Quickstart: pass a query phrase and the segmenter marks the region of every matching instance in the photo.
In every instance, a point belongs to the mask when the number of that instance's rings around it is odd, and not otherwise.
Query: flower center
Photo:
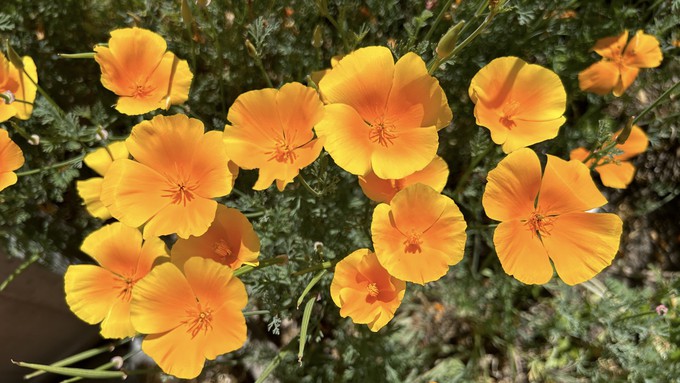
[[[369,283],[367,287],[368,295],[372,297],[377,297],[379,293],[379,290],[376,283]]]
[[[412,229],[411,233],[406,236],[406,240],[403,243],[405,247],[404,250],[407,253],[414,253],[418,252],[418,253],[422,252],[421,246],[420,246],[423,242],[421,238],[422,233],[418,233],[413,230]]]
[[[131,95],[135,98],[146,98],[152,91],[152,89],[151,89],[145,85],[136,85],[133,91],[133,95]]]
[[[191,334],[192,339],[202,331],[206,334],[210,330],[212,330],[212,311],[210,308],[202,309],[200,303],[197,310],[187,310],[187,314],[188,318],[180,323],[187,325],[187,332]]]
[[[387,147],[393,144],[393,140],[397,138],[397,136],[395,133],[396,127],[392,124],[385,121],[384,117],[381,117],[372,124],[367,122],[369,128],[369,138],[372,142],[377,143],[385,147]]]
[[[124,277],[126,278],[119,278],[119,281],[122,282],[122,286],[118,296],[120,299],[128,303],[131,299],[132,290],[136,282],[137,281],[129,277]]]
[[[189,183],[185,181],[177,182],[171,183],[172,186],[168,189],[162,190],[167,193],[161,196],[171,198],[173,204],[183,204],[183,206],[186,206],[187,202],[191,202],[195,198],[194,191],[197,187],[197,185],[189,185]]]
[[[282,140],[278,140],[274,150],[264,154],[269,154],[272,156],[267,160],[275,160],[279,162],[287,162],[291,164],[297,159],[297,155],[294,150],[289,144]]]
[[[518,102],[511,99],[504,105],[502,110],[504,115],[500,118],[499,117],[499,122],[504,125],[507,129],[512,130],[516,125],[512,118],[516,115],[520,105]]]
[[[232,256],[232,252],[227,243],[224,239],[220,239],[220,240],[214,243],[213,246],[213,250],[216,255],[222,260],[226,261],[228,257]]]
[[[545,236],[549,236],[554,224],[555,216],[547,216],[537,211],[533,211],[528,220],[524,224],[528,226],[528,230],[532,231],[532,235],[535,234],[539,235],[540,237]]]

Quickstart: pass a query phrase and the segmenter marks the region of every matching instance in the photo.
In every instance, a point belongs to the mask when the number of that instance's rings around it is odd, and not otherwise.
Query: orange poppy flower
[[[215,218],[207,232],[200,236],[187,239],[178,239],[173,246],[171,256],[174,263],[181,267],[190,257],[197,256],[209,258],[226,265],[235,270],[244,264],[255,266],[259,264],[258,258],[260,247],[259,239],[248,219],[237,209],[227,207],[223,205],[218,205]]]
[[[391,275],[403,280],[420,284],[437,280],[448,272],[449,266],[457,264],[463,257],[466,239],[466,223],[459,209],[452,199],[440,194],[429,186],[421,184],[414,184],[400,191],[394,196],[389,204],[380,204],[375,208],[371,227],[372,237],[376,254],[380,263]]]
[[[17,182],[17,177],[14,171],[24,165],[24,158],[22,150],[10,138],[7,130],[0,128],[0,192],[7,187],[13,185]]]
[[[88,154],[84,159],[84,163],[103,177],[94,177],[83,181],[77,181],[76,185],[78,193],[83,200],[87,211],[93,216],[104,220],[111,218],[111,214],[101,201],[100,197],[103,178],[114,160],[124,158],[128,158],[129,154],[125,142],[114,142],[106,148],[100,148]]]
[[[386,325],[392,318],[400,305],[405,293],[406,283],[390,275],[380,264],[375,254],[367,249],[358,249],[337,263],[331,286],[331,296],[334,302],[340,309],[340,314],[343,318],[349,316],[355,324],[367,324],[371,331],[376,332]]]
[[[635,168],[633,164],[627,160],[642,153],[647,149],[649,142],[647,137],[643,130],[636,125],[633,125],[630,135],[624,144],[614,146],[623,152],[613,156],[613,161],[598,166],[594,168],[600,175],[603,185],[613,188],[624,189],[632,182],[635,172]],[[571,160],[577,160],[582,162],[590,155],[589,151],[582,147],[571,150],[570,157]],[[584,164],[590,168],[593,163],[593,158]],[[612,140],[614,140],[621,132],[620,130],[613,135]]]
[[[100,266],[92,265],[70,265],[65,274],[65,286],[66,300],[72,312],[87,323],[94,324],[101,322],[101,335],[105,338],[122,338],[132,336],[136,333],[130,321],[130,299],[138,281],[150,271],[157,258],[167,256],[164,242],[158,238],[151,238],[143,243],[141,233],[136,229],[117,222],[103,227],[87,236],[80,249],[98,262]]]
[[[614,96],[621,96],[636,78],[641,68],[654,68],[661,64],[663,57],[658,40],[654,36],[646,34],[640,29],[626,46],[628,30],[618,36],[604,38],[597,41],[593,49],[598,54],[604,58],[578,74],[580,90],[594,93],[602,96],[613,91]]]
[[[167,51],[167,45],[164,39],[157,34],[148,30],[135,27],[113,30],[107,46],[95,46],[95,59],[100,66],[102,74],[101,79],[102,85],[119,96],[116,108],[119,112],[129,115],[137,115],[146,113],[159,108],[168,109],[170,105],[181,104],[187,100],[193,75],[186,61],[180,60],[171,52]]]
[[[527,284],[542,284],[549,281],[553,274],[552,261],[559,276],[565,283],[572,285],[589,280],[610,264],[618,250],[622,226],[621,218],[613,214],[584,212],[607,204],[606,200],[596,187],[586,166],[578,161],[565,161],[549,154],[544,174],[536,153],[529,149],[521,149],[510,154],[500,162],[496,168],[488,173],[488,181],[482,201],[487,216],[501,222],[495,230],[493,241],[502,266],[506,273]]]
[[[37,89],[36,85],[26,76],[27,72],[34,81],[38,82],[37,70],[34,61],[29,56],[24,56],[22,60],[24,68],[23,70],[14,66],[3,54],[0,54],[0,93],[14,101],[8,103],[4,98],[0,98],[0,122],[6,121],[13,117],[25,120],[29,118],[32,112]]]
[[[315,139],[312,127],[320,121],[324,115],[324,108],[316,91],[299,83],[287,83],[278,90],[271,88],[247,92],[239,96],[228,112],[228,119],[234,126],[224,126],[224,143],[229,157],[240,167],[246,169],[259,169],[259,177],[252,189],[265,190],[275,180],[279,192],[299,174],[299,170],[309,165],[318,157],[323,145],[323,140]]]
[[[371,170],[379,177],[385,179],[400,179],[426,167],[435,156],[438,145],[438,130],[448,125],[453,115],[445,95],[437,80],[429,74],[422,59],[414,53],[407,53],[395,63],[389,48],[375,46],[360,49],[345,56],[319,83],[319,89],[327,105],[325,118],[315,127],[318,136],[326,139],[324,146],[336,163],[345,170],[355,175],[367,175]]]
[[[200,257],[193,257],[186,261],[181,269],[173,263],[168,262],[155,267],[144,279],[138,282],[133,291],[131,309],[131,320],[135,329],[141,333],[147,334],[142,343],[142,350],[148,355],[153,358],[163,371],[179,378],[192,379],[199,375],[206,359],[213,360],[219,355],[236,350],[244,345],[247,330],[244,316],[241,310],[247,305],[247,296],[244,284],[238,279],[234,277],[230,268],[212,260]]]
[[[534,64],[529,64],[516,57],[502,57],[492,61],[484,67],[473,77],[469,89],[469,95],[475,105],[474,112],[477,124],[490,130],[492,140],[501,146],[505,153],[556,137],[559,129],[566,120],[563,114],[566,108],[566,92],[560,79],[553,71]]]
[[[126,141],[127,148],[135,160],[121,159],[115,160],[103,178],[101,200],[113,217],[130,226],[137,227],[144,225],[144,238],[175,233],[182,238],[187,238],[191,235],[197,236],[205,233],[215,217],[217,202],[211,198],[223,196],[231,191],[238,170],[229,166],[229,161],[224,150],[221,131],[212,131],[205,133],[202,122],[184,115],[162,116],[158,115],[149,121],[144,121],[133,127],[130,137]]]
[[[389,203],[397,192],[413,184],[420,183],[430,186],[438,192],[442,191],[447,183],[449,172],[448,166],[444,160],[437,155],[425,168],[403,178],[395,180],[387,180],[379,178],[372,171],[364,176],[359,176],[359,183],[365,195],[370,199],[377,202]]]

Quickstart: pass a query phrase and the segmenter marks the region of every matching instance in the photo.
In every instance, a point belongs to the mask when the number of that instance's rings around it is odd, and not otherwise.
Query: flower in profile
[[[245,264],[257,267],[260,247],[259,239],[248,219],[237,209],[227,207],[223,205],[218,205],[214,220],[207,232],[200,236],[186,239],[178,239],[172,247],[171,255],[173,263],[181,267],[190,257],[197,256],[209,258],[226,265],[235,270]]]
[[[80,249],[100,264],[98,265],[70,265],[65,274],[65,286],[66,300],[72,312],[87,323],[94,324],[101,322],[101,335],[105,338],[122,338],[132,336],[136,333],[130,321],[130,301],[137,282],[149,272],[157,258],[168,257],[164,242],[158,238],[151,238],[143,242],[141,233],[137,229],[126,226],[119,221],[101,228],[87,236]]]
[[[448,272],[449,266],[454,265],[463,258],[466,239],[466,223],[459,209],[452,199],[440,194],[429,186],[421,184],[414,184],[400,191],[394,196],[389,204],[380,204],[374,209],[371,231],[375,252],[381,265],[392,275],[402,280],[422,284],[439,279]]]
[[[142,350],[156,362],[164,372],[185,379],[192,379],[200,374],[206,359],[213,360],[219,355],[236,350],[244,344],[247,330],[244,316],[241,310],[247,305],[247,296],[244,284],[238,279],[234,277],[230,268],[212,260],[201,257],[191,257],[181,268],[170,262],[157,266],[142,280],[138,282],[133,292],[131,308],[131,320],[134,327],[140,333],[147,334],[142,343]]]
[[[21,59],[21,64],[24,68],[18,68],[12,63],[2,54],[0,54],[0,94],[4,95],[0,99],[0,122],[8,121],[13,116],[26,121],[30,116],[33,109],[33,102],[36,96],[37,87],[31,80],[38,82],[37,69],[32,58],[25,56]]]
[[[395,63],[389,48],[373,46],[359,49],[342,58],[333,69],[320,80],[319,89],[326,104],[326,117],[314,128],[318,136],[326,139],[324,147],[339,166],[350,173],[364,176],[372,170],[380,179],[400,179],[426,167],[435,156],[438,145],[438,130],[448,125],[453,116],[445,94],[437,80],[429,74],[422,59],[414,53],[407,53]]]
[[[596,165],[594,170],[599,173],[603,185],[613,188],[625,189],[632,181],[635,173],[635,166],[628,160],[644,152],[648,148],[649,141],[643,130],[636,125],[633,125],[629,136],[624,144],[618,144],[614,147],[622,152],[612,156],[611,161]],[[585,161],[591,153],[582,146],[571,151],[570,156],[571,160]],[[594,159],[590,159],[584,164],[590,168],[593,164]],[[613,135],[612,142],[621,134],[620,130]]]
[[[448,165],[441,157],[436,156],[425,168],[403,178],[395,180],[387,180],[379,178],[372,171],[364,176],[359,176],[359,184],[365,195],[370,199],[377,202],[389,203],[396,193],[410,185],[420,183],[427,185],[431,187],[438,192],[442,191],[446,185],[449,173]]]
[[[113,30],[107,46],[99,45],[95,47],[95,59],[100,66],[102,74],[101,79],[102,85],[119,96],[116,108],[119,112],[129,115],[137,115],[146,113],[159,108],[168,109],[170,105],[181,104],[187,100],[191,81],[193,76],[186,61],[178,59],[173,53],[167,50],[167,45],[164,39],[157,34],[148,30],[135,27]]]
[[[13,185],[17,182],[17,175],[13,172],[24,164],[24,158],[22,150],[10,138],[7,130],[0,128],[0,192],[7,187]]]
[[[323,145],[323,141],[315,138],[312,128],[324,117],[324,107],[315,91],[299,83],[287,83],[278,90],[271,88],[247,92],[239,96],[230,109],[227,117],[233,126],[226,125],[224,131],[224,142],[228,157],[243,169],[259,169],[259,177],[252,189],[264,190],[275,181],[279,192],[299,174],[299,170],[309,165],[318,157]]]
[[[627,45],[629,32],[625,30],[621,35],[598,40],[592,49],[604,59],[594,64],[578,74],[580,89],[587,92],[603,95],[613,91],[614,96],[621,96],[636,78],[641,68],[654,68],[661,64],[663,57],[658,40],[654,36],[646,34],[639,29]]]
[[[163,116],[158,115],[151,120],[144,121],[133,127],[130,137],[126,141],[127,148],[134,159],[118,159],[109,167],[102,184],[101,200],[113,217],[130,226],[137,227],[144,225],[144,238],[175,233],[182,238],[201,235],[207,231],[215,216],[217,203],[213,198],[226,195],[231,191],[237,171],[230,166],[222,141],[222,133],[218,131],[205,132],[201,121],[183,115]]]
[[[477,124],[490,130],[492,140],[501,146],[505,153],[556,137],[560,127],[566,120],[563,114],[566,108],[566,92],[560,79],[553,71],[534,64],[529,64],[516,57],[503,57],[495,59],[485,66],[473,77],[469,89],[469,95],[475,105],[474,112]]]
[[[367,324],[371,331],[376,332],[386,325],[392,318],[400,305],[405,293],[406,283],[390,275],[380,264],[375,254],[367,249],[358,249],[336,264],[333,280],[330,287],[332,300],[340,309],[340,314],[343,318],[349,316],[355,324]]]
[[[622,220],[614,214],[585,212],[606,204],[606,200],[596,187],[586,166],[578,161],[568,161],[549,155],[543,175],[538,157],[531,149],[521,149],[510,154],[500,162],[496,168],[488,173],[488,181],[482,201],[487,216],[501,222],[495,230],[493,241],[502,266],[506,273],[527,284],[544,284],[553,277],[552,261],[559,276],[566,284],[573,285],[589,280],[610,264],[618,250],[622,226]]]
[[[83,200],[87,211],[93,216],[104,220],[111,218],[111,214],[101,201],[101,194],[103,178],[114,160],[128,158],[129,154],[125,142],[115,142],[104,148],[100,148],[88,154],[84,159],[84,163],[102,177],[95,177],[82,181],[77,181],[76,186],[78,193]]]

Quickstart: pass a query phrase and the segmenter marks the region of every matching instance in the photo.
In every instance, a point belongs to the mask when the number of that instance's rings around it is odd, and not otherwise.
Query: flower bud
[[[259,54],[254,46],[249,39],[246,39],[245,44],[247,51],[250,56],[254,58],[259,56]]]
[[[36,134],[32,134],[28,140],[27,139],[28,144],[36,146],[39,145],[40,141],[40,136]]]
[[[621,145],[625,143],[630,135],[632,130],[634,118],[632,115],[628,120],[626,126],[616,138],[616,143]]]
[[[321,24],[317,24],[313,32],[312,45],[313,47],[318,49],[322,46],[323,42],[323,31],[322,26]]]
[[[5,104],[10,104],[16,100],[14,93],[9,90],[4,91],[6,92],[0,93],[0,98],[2,98],[4,100]]]
[[[441,59],[446,57],[453,51],[456,46],[459,35],[466,21],[460,21],[459,23],[449,29],[445,35],[441,38],[437,46],[436,50],[437,56]]]

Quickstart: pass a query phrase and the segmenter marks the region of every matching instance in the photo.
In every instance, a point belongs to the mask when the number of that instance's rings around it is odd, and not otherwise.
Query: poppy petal
[[[619,80],[613,90],[613,94],[618,97],[622,95],[630,86],[636,78],[639,72],[639,68],[630,67],[626,66],[620,66],[620,75]]]
[[[355,175],[363,175],[371,170],[371,156],[373,143],[369,139],[369,128],[365,121],[352,107],[342,104],[331,104],[326,106],[325,118],[317,124],[314,129],[319,137],[327,137],[324,146],[338,166]]]
[[[504,271],[507,274],[526,284],[543,284],[548,282],[552,278],[553,270],[547,253],[538,237],[521,222],[517,220],[500,222],[495,231],[493,240],[495,248]]]
[[[126,144],[123,140],[118,142],[115,142],[109,145],[105,148],[100,148],[86,155],[83,161],[87,166],[102,176],[105,175],[113,161],[119,159],[126,159],[129,155]]]
[[[585,70],[580,72],[578,76],[579,82],[579,87],[582,91],[594,93],[600,95],[606,95],[619,83],[620,73],[617,65],[610,61],[600,61],[593,64]]]
[[[88,235],[83,241],[80,249],[99,263],[104,268],[118,275],[125,277],[130,277],[136,275],[137,266],[142,245],[142,236],[138,229],[127,226],[119,222],[117,222],[104,226]]]
[[[175,233],[181,238],[187,238],[192,235],[196,236],[201,235],[207,231],[214,218],[217,206],[217,202],[213,200],[200,197],[197,197],[192,200],[185,203],[186,204],[174,203],[170,204],[160,209],[147,223],[144,228],[144,239],[156,236],[167,235]]]
[[[120,300],[119,296],[121,292],[120,285],[120,278],[111,272],[101,267],[93,265],[71,265],[67,270],[64,277],[65,281],[65,287],[66,301],[71,311],[77,316],[84,321],[91,324],[97,324],[106,318],[112,305],[116,302]]]
[[[606,198],[600,193],[592,179],[589,168],[579,161],[566,161],[549,154],[537,203],[542,212],[549,215],[560,214],[576,211],[584,211],[599,207],[607,203]]]
[[[509,153],[521,148],[529,146],[539,142],[554,138],[558,135],[559,128],[563,125],[566,120],[565,116],[553,120],[539,121],[527,121],[518,119],[514,120],[517,125],[507,137],[506,141],[502,144],[502,148],[505,153]]]
[[[624,189],[632,182],[635,172],[635,168],[629,161],[623,161],[619,163],[612,163],[599,166],[594,169],[599,173],[603,185],[613,188]]]
[[[543,242],[547,251],[555,266],[556,271],[562,280],[569,285],[573,285],[589,280],[611,263],[618,250],[620,238],[622,231],[622,220],[614,214],[574,212],[567,214],[561,215],[554,220],[551,233],[543,238]]]
[[[663,57],[659,42],[655,36],[646,34],[642,30],[638,30],[626,47],[623,57],[624,63],[628,66],[640,68],[652,68],[657,67],[661,64]]]
[[[487,177],[488,181],[482,199],[482,203],[487,216],[492,219],[500,221],[507,221],[517,219],[526,219],[534,211],[535,201],[541,186],[541,166],[537,155],[530,149],[519,149],[509,154],[499,163],[495,169],[490,171]]]
[[[624,153],[615,156],[616,159],[621,160],[627,160],[646,151],[649,144],[648,138],[644,131],[637,125],[633,125],[629,136],[625,143],[615,146]],[[620,131],[615,135],[617,136],[622,132]]]
[[[180,326],[163,333],[154,333],[146,336],[142,343],[142,350],[154,360],[162,370],[166,373],[182,379],[192,379],[198,376],[201,372],[205,363],[205,359],[203,351],[206,337],[199,335],[194,338],[185,326]]]
[[[613,60],[618,59],[622,54],[625,46],[628,39],[629,34],[626,29],[621,35],[612,37],[608,37],[597,40],[597,41],[593,49],[596,53],[605,58]]]
[[[27,56],[23,56],[22,62],[24,66],[23,70],[19,70],[12,65],[10,65],[10,75],[18,79],[18,83],[19,85],[15,94],[16,101],[17,100],[26,102],[15,102],[13,105],[16,111],[16,117],[22,120],[26,120],[30,118],[33,108],[33,103],[35,99],[37,90],[37,86],[33,83],[38,81],[37,69],[33,59]],[[29,80],[27,74],[31,76]]]
[[[385,179],[397,179],[405,177],[417,171],[424,169],[435,157],[438,146],[438,134],[435,126],[415,128],[400,130],[396,133],[398,136],[391,145],[386,146],[378,145],[374,145],[374,149],[371,157],[372,169],[378,177]]]
[[[112,304],[106,316],[101,324],[101,336],[110,339],[118,339],[133,336],[137,333],[136,332],[130,321],[130,301],[118,299],[115,303]]]

